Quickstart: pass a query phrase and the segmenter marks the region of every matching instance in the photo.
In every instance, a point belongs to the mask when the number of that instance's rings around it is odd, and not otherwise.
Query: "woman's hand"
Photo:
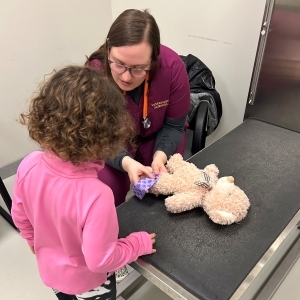
[[[161,173],[167,173],[167,169],[166,169],[165,165],[167,161],[167,157],[165,153],[163,151],[157,150],[159,151],[156,151],[153,157],[153,160],[151,166],[155,175],[159,175]]]
[[[128,156],[125,156],[122,161],[122,165],[123,169],[127,172],[130,180],[132,184],[134,184],[139,181],[141,176],[145,177],[154,178],[154,176],[151,171],[152,171],[150,167],[147,167],[143,165],[135,160]]]

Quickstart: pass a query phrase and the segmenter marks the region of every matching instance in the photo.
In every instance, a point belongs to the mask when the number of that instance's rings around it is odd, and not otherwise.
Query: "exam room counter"
[[[142,201],[135,197],[117,208],[120,228],[120,236],[123,237],[134,231],[144,231],[157,233],[156,254],[141,257],[138,262],[133,264],[149,278],[154,273],[146,270],[156,270],[161,276],[158,286],[162,289],[164,278],[168,279],[164,284],[175,283],[175,288],[168,294],[172,297],[177,286],[178,299],[200,299],[204,300],[227,299],[252,299],[261,287],[268,275],[265,271],[269,261],[274,258],[273,267],[277,265],[275,253],[281,248],[287,250],[299,236],[298,228],[300,201],[300,134],[280,127],[256,120],[249,119],[189,160],[201,169],[214,162],[220,171],[219,177],[231,175],[235,178],[235,183],[248,195],[251,205],[247,217],[240,223],[227,226],[215,225],[201,208],[178,214],[169,214],[164,205],[164,197],[147,194]],[[261,283],[253,290],[255,279]]]

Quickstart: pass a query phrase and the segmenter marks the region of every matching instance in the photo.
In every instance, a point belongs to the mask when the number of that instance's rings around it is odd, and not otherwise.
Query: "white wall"
[[[126,8],[150,8],[160,27],[162,42],[181,54],[194,54],[210,67],[216,79],[217,89],[221,94],[224,112],[220,126],[208,139],[208,144],[227,133],[242,122],[253,67],[265,2],[264,0],[188,0],[184,1],[132,0],[128,1],[114,0],[91,0],[87,1],[73,0],[1,0],[0,5],[0,39],[1,47],[0,64],[1,68],[0,93],[0,167],[25,155],[37,147],[28,137],[27,130],[15,121],[20,113],[26,108],[31,95],[45,75],[54,69],[70,63],[84,63],[84,55],[89,54],[102,44],[113,19]]]
[[[85,56],[97,49],[103,42],[112,20],[110,0],[91,0],[87,1],[73,0],[0,0],[0,41],[1,47],[0,64],[1,68],[0,93],[0,167],[25,155],[38,147],[29,140],[27,130],[15,121],[21,111],[26,108],[31,95],[36,88],[38,83],[43,79],[45,74],[49,73],[54,69],[70,63],[83,64],[85,60]]]
[[[111,0],[113,20],[124,10],[128,8],[135,8],[139,9],[150,8],[151,12],[155,18],[160,28],[162,43],[172,48],[179,54],[186,55],[190,53],[200,58],[212,71],[216,80],[216,87],[221,95],[223,106],[223,117],[221,123],[217,129],[207,140],[208,145],[237,126],[242,122],[257,48],[265,4],[265,0],[174,0],[170,1],[152,0],[133,0],[129,1],[117,0]]]

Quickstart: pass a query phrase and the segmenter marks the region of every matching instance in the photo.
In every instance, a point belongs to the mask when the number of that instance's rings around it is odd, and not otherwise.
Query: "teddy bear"
[[[197,207],[202,207],[212,221],[218,224],[227,225],[239,222],[246,217],[250,204],[249,200],[244,191],[234,184],[234,178],[229,176],[218,178],[219,172],[218,168],[213,164],[208,165],[202,170],[198,168],[192,163],[184,161],[180,154],[174,154],[168,161],[166,167],[169,173],[163,173],[157,178],[155,183],[150,187],[149,192],[155,194],[160,194],[169,196],[165,200],[165,205],[167,210],[172,213],[178,213],[190,210]]]

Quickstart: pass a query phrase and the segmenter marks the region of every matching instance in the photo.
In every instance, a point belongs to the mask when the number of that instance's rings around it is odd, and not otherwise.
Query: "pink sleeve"
[[[172,119],[177,119],[187,115],[190,107],[190,87],[187,72],[185,68],[184,64],[180,58],[174,63],[172,70],[171,88],[170,93],[169,105],[166,113],[166,117]]]
[[[82,250],[88,267],[91,271],[103,273],[108,272],[112,272],[137,259],[139,256],[152,253],[152,243],[149,234],[145,232],[137,232],[130,234],[127,238],[118,239],[118,224],[116,210],[112,192],[107,186],[107,190],[94,203],[90,209],[84,225],[83,232]]]
[[[30,246],[34,246],[34,231],[33,227],[26,214],[24,208],[22,201],[22,198],[19,192],[19,170],[17,173],[15,185],[14,184],[14,189],[12,201],[12,207],[11,212],[13,221],[16,226],[20,231],[22,237],[27,240],[27,241]]]

